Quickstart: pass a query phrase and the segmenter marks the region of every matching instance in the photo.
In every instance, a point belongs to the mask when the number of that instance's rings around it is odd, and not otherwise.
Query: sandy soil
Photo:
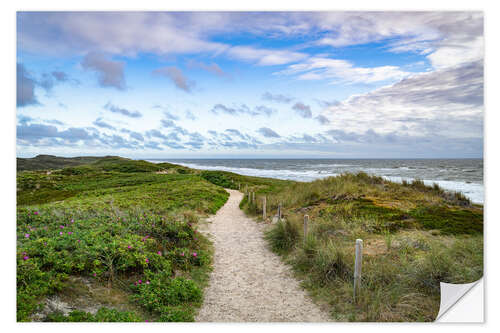
[[[238,206],[243,196],[239,191],[227,190],[230,194],[228,201],[215,215],[209,219],[205,228],[200,230],[211,237],[215,247],[214,270],[211,275],[210,284],[205,290],[205,298],[204,303],[197,317],[197,321],[210,322],[322,322],[329,321],[329,316],[311,301],[292,274],[289,268],[281,262],[279,258],[268,249],[262,233],[264,226],[245,216]]]

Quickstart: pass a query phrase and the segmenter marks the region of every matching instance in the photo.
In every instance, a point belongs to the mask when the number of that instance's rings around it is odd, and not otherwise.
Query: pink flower
[[[68,232],[69,236],[70,235],[74,232],[69,231],[71,232]]]
[[[193,257],[197,257],[197,253],[195,252],[191,255],[193,255]]]
[[[146,281],[146,284],[150,284],[150,281]]]
[[[138,283],[141,284],[142,284],[142,280],[138,280]]]
[[[195,236],[194,239],[195,241],[198,240]]]
[[[147,257],[145,260],[146,263],[149,263],[149,261]]]
[[[29,238],[30,236],[30,234],[25,234],[25,238]]]
[[[96,273],[93,273],[93,276],[96,277]]]
[[[24,261],[25,259],[25,261],[29,259],[29,257],[28,256],[24,256],[23,259]]]
[[[127,248],[130,249],[133,247],[130,245],[129,244]]]
[[[62,230],[59,234],[62,235],[63,235],[63,234]]]
[[[160,252],[162,251],[158,251],[157,254],[161,256],[162,253]]]
[[[74,219],[71,219],[71,223],[74,223]]]
[[[33,213],[34,215],[38,215],[40,213],[38,211],[34,211]]]
[[[47,242],[42,243],[44,244],[45,247],[47,244]]]
[[[76,241],[79,243],[82,241],[80,239]]]
[[[184,252],[183,252],[179,255],[184,256]]]
[[[65,227],[62,225],[60,225],[60,228],[63,229]]]
[[[137,282],[134,282],[134,285],[137,286]]]

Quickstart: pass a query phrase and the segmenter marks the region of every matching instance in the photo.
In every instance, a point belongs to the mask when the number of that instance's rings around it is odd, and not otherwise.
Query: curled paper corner
[[[483,306],[484,294],[483,278],[482,278],[474,282],[466,284],[453,284],[441,282],[440,285],[441,296],[439,313],[436,318],[436,322],[484,322]]]

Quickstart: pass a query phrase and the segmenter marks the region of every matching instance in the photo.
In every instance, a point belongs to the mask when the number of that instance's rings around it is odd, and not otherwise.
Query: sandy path
[[[320,310],[308,297],[300,286],[297,280],[293,278],[290,269],[280,261],[278,257],[267,249],[265,241],[262,237],[263,226],[245,216],[238,206],[244,194],[233,190],[227,190],[230,194],[228,201],[209,221],[205,229],[201,229],[203,233],[208,233],[215,245],[214,270],[211,275],[210,284],[205,290],[205,298],[204,303],[197,317],[197,321],[222,322],[324,322],[329,320],[328,315]]]

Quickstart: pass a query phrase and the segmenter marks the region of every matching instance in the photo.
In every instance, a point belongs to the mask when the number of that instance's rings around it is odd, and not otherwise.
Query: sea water
[[[399,182],[406,180],[420,179],[429,185],[435,183],[447,190],[461,192],[475,203],[484,203],[483,164],[483,159],[149,159],[149,161],[157,163],[164,162],[169,162],[193,168],[207,170],[219,170],[228,171],[244,175],[301,181],[308,181],[337,175],[348,172],[353,173],[362,172],[383,177],[389,180]]]

